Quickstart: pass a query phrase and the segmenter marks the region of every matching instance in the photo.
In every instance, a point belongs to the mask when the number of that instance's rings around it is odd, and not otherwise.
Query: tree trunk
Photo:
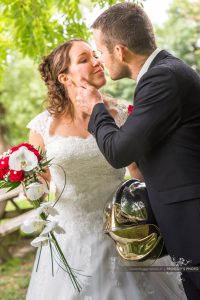
[[[7,145],[6,144],[5,137],[2,131],[3,131],[1,127],[0,128],[0,154],[1,154],[7,150]]]
[[[0,154],[1,154],[7,150],[8,148],[6,139],[6,135],[8,132],[8,131],[5,125],[5,115],[6,113],[5,108],[4,108],[2,103],[0,103]]]

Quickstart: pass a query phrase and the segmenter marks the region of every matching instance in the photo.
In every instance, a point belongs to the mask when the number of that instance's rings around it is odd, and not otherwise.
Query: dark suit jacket
[[[190,67],[177,58],[163,50],[155,57],[148,70],[140,79],[136,88],[134,98],[134,109],[123,126],[119,129],[105,108],[104,104],[96,104],[90,119],[88,130],[95,135],[100,150],[111,165],[116,168],[124,167],[136,161],[144,176],[151,203],[154,209],[154,203],[172,204],[183,201],[200,198],[200,78],[196,72]],[[154,211],[157,219],[158,215],[155,207]],[[161,211],[162,218],[165,217],[163,211]]]
[[[89,131],[95,135],[99,147],[104,156],[113,167],[118,168],[128,166],[133,160],[137,162],[144,176],[147,187],[154,188],[161,193],[162,200],[175,202],[194,197],[200,197],[200,78],[194,70],[180,60],[171,55],[165,51],[161,51],[152,62],[148,70],[142,77],[137,85],[134,97],[134,108],[132,113],[128,118],[124,125],[119,129],[112,118],[108,113],[103,104],[97,104],[94,109],[88,127]]]

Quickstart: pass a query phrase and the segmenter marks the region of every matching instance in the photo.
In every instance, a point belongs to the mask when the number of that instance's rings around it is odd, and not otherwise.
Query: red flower
[[[128,116],[132,113],[133,107],[133,105],[128,105]]]
[[[5,175],[6,175],[9,170],[9,166],[8,164],[9,160],[9,156],[7,156],[5,157],[0,159],[0,180],[3,180]]]
[[[7,156],[5,157],[0,159],[0,169],[4,169],[9,167],[8,163],[9,161],[9,156]]]
[[[4,169],[0,169],[0,180],[3,180],[5,175],[6,175],[7,171],[6,173]]]
[[[18,150],[19,148],[19,146],[15,146],[11,148],[10,149],[11,154],[12,153]]]
[[[25,172],[21,171],[10,170],[10,174],[9,178],[11,182],[19,182],[23,181],[24,177],[24,173]]]
[[[19,148],[24,146],[25,147],[30,151],[34,153],[36,156],[39,162],[41,159],[41,157],[38,151],[38,150],[35,149],[31,144],[27,143],[22,143],[17,146],[13,147],[10,149],[12,153],[19,149]]]

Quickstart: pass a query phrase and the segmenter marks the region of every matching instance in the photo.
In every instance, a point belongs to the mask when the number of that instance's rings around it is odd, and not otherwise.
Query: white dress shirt
[[[138,83],[140,79],[147,71],[151,63],[161,50],[162,49],[157,48],[148,58],[145,62],[140,71],[138,74],[136,81]]]

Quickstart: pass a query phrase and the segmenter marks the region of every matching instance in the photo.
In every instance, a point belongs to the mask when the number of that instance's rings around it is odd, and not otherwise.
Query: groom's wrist
[[[96,120],[96,116],[100,113],[106,109],[104,104],[103,102],[99,102],[95,104],[92,111],[88,125],[88,130],[91,134],[95,135],[96,126],[95,122]]]

